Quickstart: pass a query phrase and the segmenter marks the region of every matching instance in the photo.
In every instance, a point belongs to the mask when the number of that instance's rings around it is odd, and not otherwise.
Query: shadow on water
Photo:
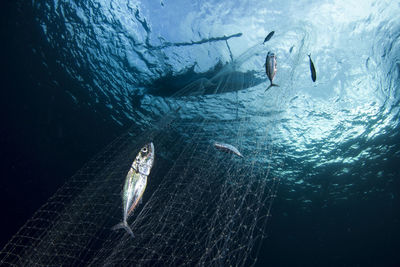
[[[230,64],[225,65],[221,62],[218,62],[213,68],[206,72],[202,73],[195,73],[195,65],[178,74],[169,73],[157,79],[151,84],[146,85],[149,94],[156,96],[170,97],[173,96],[192,96],[216,94],[243,90],[257,85],[265,81],[265,79],[257,78],[257,71],[252,71],[242,72],[237,70]]]

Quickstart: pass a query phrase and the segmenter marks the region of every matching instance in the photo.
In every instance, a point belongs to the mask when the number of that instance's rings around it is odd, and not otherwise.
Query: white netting
[[[151,101],[159,106],[161,102],[171,110],[167,116],[161,116],[160,121],[144,129],[133,128],[114,141],[73,176],[19,231],[0,252],[0,263],[22,266],[101,265],[144,266],[160,265],[165,266],[190,265],[219,266],[254,264],[258,247],[265,234],[265,226],[270,214],[271,205],[276,193],[278,181],[271,173],[277,158],[268,133],[273,128],[259,118],[270,119],[270,115],[250,114],[240,104],[240,93],[231,91],[224,85],[215,89],[216,93],[229,92],[222,96],[186,97]],[[135,235],[134,239],[124,231],[112,231],[111,227],[122,220],[122,209],[121,190],[128,170],[139,149],[150,140],[155,144],[155,161],[142,202],[127,221]],[[235,145],[245,158],[215,150],[212,141],[219,141]],[[189,115],[208,108],[211,115],[196,119]],[[210,99],[220,101],[214,109]],[[229,100],[224,107],[223,97]],[[225,109],[218,116],[218,108]],[[229,75],[225,68],[224,75]]]

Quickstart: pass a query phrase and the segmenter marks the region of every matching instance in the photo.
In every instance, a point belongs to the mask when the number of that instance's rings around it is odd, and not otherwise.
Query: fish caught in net
[[[194,265],[209,266],[250,265],[255,263],[258,249],[266,233],[265,229],[279,181],[273,173],[276,154],[268,133],[272,128],[266,127],[269,118],[251,114],[247,107],[240,105],[240,94],[263,94],[262,85],[258,88],[241,88],[242,92],[230,90],[221,86],[215,89],[218,95],[187,95],[187,88],[172,97],[166,98],[147,96],[143,99],[143,105],[156,114],[156,109],[162,106],[165,112],[154,122],[142,127],[134,126],[115,140],[81,169],[34,214],[6,245],[0,253],[0,263],[5,265],[34,266],[85,265],[95,266],[112,265],[133,266],[163,266]],[[139,150],[151,141],[154,145],[155,159],[142,200],[126,222],[134,233],[134,238],[125,231],[112,231],[111,227],[121,222],[122,213],[121,193],[126,175]],[[217,140],[231,145],[247,157],[242,158],[233,153],[222,153],[213,146]],[[199,118],[197,113],[211,108],[216,112]],[[225,68],[224,79],[230,75]],[[249,130],[250,120],[255,128]]]

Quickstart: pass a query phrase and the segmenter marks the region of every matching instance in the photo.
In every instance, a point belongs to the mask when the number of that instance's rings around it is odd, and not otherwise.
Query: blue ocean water
[[[2,22],[4,60],[2,65],[3,81],[1,112],[2,171],[5,175],[1,182],[3,212],[7,218],[2,229],[3,245],[56,189],[93,155],[132,124],[143,127],[153,119],[165,114],[179,102],[175,96],[191,97],[185,104],[194,111],[184,115],[186,120],[215,119],[218,132],[218,122],[249,116],[248,132],[260,135],[259,125],[270,125],[269,138],[276,148],[275,158],[284,164],[275,171],[281,180],[268,229],[268,236],[259,250],[257,265],[262,266],[327,266],[395,266],[400,264],[399,166],[400,147],[398,130],[399,108],[399,4],[391,1],[284,1],[276,2],[246,1],[239,3],[227,1],[198,1],[189,4],[184,1],[146,1],[108,1],[21,1],[4,3]],[[265,54],[270,50],[278,55],[278,71],[274,81],[281,86],[264,92],[269,83],[264,73]],[[307,54],[312,57],[317,70],[317,82],[312,83]],[[243,139],[244,152],[250,152],[251,134]],[[273,29],[276,34],[262,46],[265,37]]]

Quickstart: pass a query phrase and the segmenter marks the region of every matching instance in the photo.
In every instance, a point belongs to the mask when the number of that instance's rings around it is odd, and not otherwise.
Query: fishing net
[[[191,83],[169,98],[147,95],[142,99],[142,106],[157,119],[140,127],[136,125],[115,140],[83,167],[36,212],[4,247],[0,254],[0,263],[21,266],[99,265],[146,266],[160,265],[164,266],[193,265],[211,266],[250,265],[255,263],[259,247],[266,234],[266,227],[279,181],[273,173],[277,170],[282,171],[282,163],[279,158],[279,152],[273,146],[273,122],[279,114],[276,110],[277,99],[263,95],[267,84],[258,82],[262,71],[262,58],[259,63],[260,70],[246,78],[251,81],[239,80],[237,74],[244,65],[261,51],[260,47],[224,68],[208,82],[213,94],[202,95],[201,80]],[[155,145],[155,160],[141,204],[135,210],[127,221],[134,233],[134,239],[123,230],[114,231],[110,228],[122,220],[122,207],[121,192],[124,181],[131,164],[141,147],[151,140]],[[212,144],[216,141],[233,145],[243,154],[243,158],[217,150]]]

